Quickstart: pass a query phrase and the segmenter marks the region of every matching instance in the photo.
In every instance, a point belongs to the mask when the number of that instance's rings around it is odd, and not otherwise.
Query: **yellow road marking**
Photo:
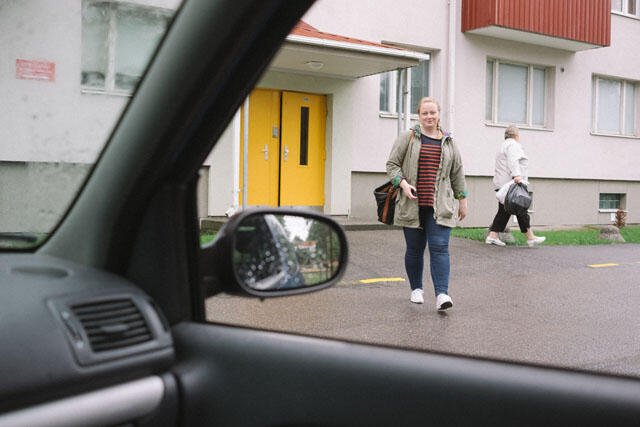
[[[366,283],[385,282],[394,282],[405,281],[405,279],[403,278],[375,278],[371,279],[368,279],[360,280],[360,283]]]
[[[604,264],[596,264],[588,265],[589,267],[594,268],[610,267],[614,266],[618,266],[621,264],[615,263],[608,263]]]

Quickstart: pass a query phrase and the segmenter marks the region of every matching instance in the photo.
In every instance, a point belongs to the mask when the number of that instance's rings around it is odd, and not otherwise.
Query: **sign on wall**
[[[55,63],[51,62],[20,59],[16,59],[16,78],[26,80],[37,80],[42,81],[55,82]]]

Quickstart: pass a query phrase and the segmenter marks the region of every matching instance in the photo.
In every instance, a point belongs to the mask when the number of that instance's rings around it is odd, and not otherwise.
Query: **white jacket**
[[[494,178],[493,177],[494,189],[498,190],[514,177],[519,176],[524,180],[528,180],[528,158],[525,154],[522,146],[519,142],[512,138],[506,138],[499,146],[496,154]]]

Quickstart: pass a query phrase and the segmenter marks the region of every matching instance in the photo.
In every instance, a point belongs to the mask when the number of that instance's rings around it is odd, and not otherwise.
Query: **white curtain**
[[[116,86],[119,89],[132,90],[143,73],[160,39],[166,30],[167,18],[157,12],[147,9],[137,9],[119,8],[116,21],[117,27],[115,64]]]
[[[498,121],[504,123],[526,123],[527,99],[528,80],[527,82],[528,67],[510,64],[501,64],[499,66],[499,84],[498,107]]]
[[[532,116],[532,124],[542,126],[544,125],[545,80],[545,69],[535,68],[533,70],[533,76]]]
[[[109,12],[107,7],[103,4],[91,4],[84,1],[82,9],[82,85],[85,86],[104,88],[107,71]]]
[[[485,119],[491,121],[493,118],[492,114],[493,102],[493,76],[494,62],[489,60],[486,67],[486,80],[485,103]]]
[[[630,135],[635,135],[635,84],[627,82],[625,84],[625,110],[624,108],[625,116],[625,134]]]
[[[598,92],[597,97],[598,101],[597,110],[597,130],[605,132],[620,133],[620,124],[621,82],[602,78],[598,78],[597,87]]]

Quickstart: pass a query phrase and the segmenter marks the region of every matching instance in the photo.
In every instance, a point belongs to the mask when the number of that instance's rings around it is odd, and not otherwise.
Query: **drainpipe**
[[[448,106],[448,117],[447,130],[453,135],[455,131],[455,58],[456,30],[457,19],[456,4],[456,0],[449,0],[449,29],[448,52],[448,98],[447,102]]]
[[[397,72],[396,96],[397,125],[397,136],[402,132],[402,105],[403,107],[402,98],[402,94],[403,90],[402,82],[403,76],[402,69],[398,69]]]
[[[243,211],[247,206],[247,198],[248,176],[248,157],[249,135],[249,97],[247,97],[244,102],[243,139],[243,178],[242,201],[242,205]]]
[[[404,108],[404,130],[408,130],[410,126],[409,120],[411,111],[410,110],[410,102],[408,90],[409,84],[408,84],[411,74],[410,68],[403,69],[405,77],[403,81]]]
[[[240,157],[241,133],[241,114],[239,108],[235,115],[232,123],[233,129],[233,151],[232,155],[233,163],[233,176],[232,199],[232,205],[226,212],[226,216],[231,216],[238,210],[239,206],[238,200],[240,191],[239,164]]]

